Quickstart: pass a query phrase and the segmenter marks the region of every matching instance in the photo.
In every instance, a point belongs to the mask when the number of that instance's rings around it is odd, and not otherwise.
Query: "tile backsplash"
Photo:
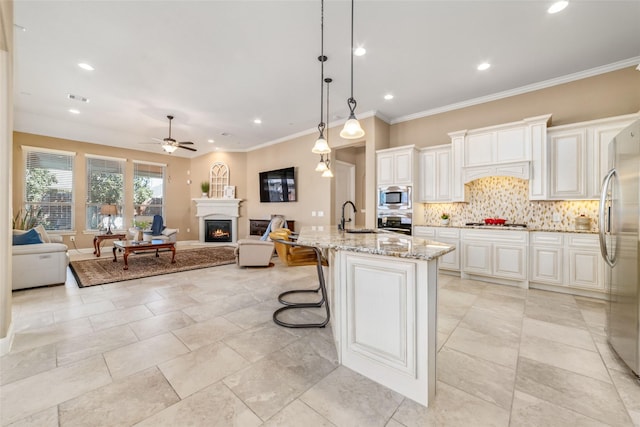
[[[424,224],[439,224],[442,213],[448,213],[450,217],[450,224],[454,226],[461,226],[469,222],[482,222],[485,218],[494,217],[506,219],[508,223],[525,223],[532,229],[561,230],[569,231],[575,229],[575,216],[584,215],[591,218],[591,228],[594,232],[597,227],[598,200],[562,201],[528,201],[529,181],[510,177],[489,177],[472,181],[468,185],[469,203],[423,204],[424,212]],[[553,222],[555,213],[561,221]]]

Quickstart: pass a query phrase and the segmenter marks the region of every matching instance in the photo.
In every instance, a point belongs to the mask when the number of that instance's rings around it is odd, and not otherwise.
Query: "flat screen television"
[[[260,202],[293,202],[297,200],[296,193],[296,188],[295,173],[294,167],[290,167],[276,170],[261,172],[259,173],[260,189]]]

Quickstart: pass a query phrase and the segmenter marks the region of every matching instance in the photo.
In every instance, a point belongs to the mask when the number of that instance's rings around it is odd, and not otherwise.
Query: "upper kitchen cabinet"
[[[530,199],[547,199],[546,146],[547,126],[551,118],[549,114],[524,119],[520,121],[482,128],[449,133],[451,140],[452,173],[451,184],[452,201],[465,201],[465,184],[476,179],[492,176],[509,176],[530,180]]]
[[[377,150],[377,181],[378,185],[414,185],[414,174],[417,168],[415,164],[418,158],[415,146],[414,145],[381,150]]]
[[[537,131],[541,125],[546,131],[546,125],[550,119],[550,115],[538,116],[520,121],[467,131],[464,143],[464,168],[478,166],[497,165],[509,163],[530,161],[532,157],[532,145],[534,137],[538,139],[544,136]]]
[[[419,184],[418,201],[428,203],[439,203],[452,201],[451,186],[451,145],[443,145],[441,146],[431,147],[422,149],[419,154]]]
[[[548,199],[570,200],[575,199],[598,199],[602,180],[608,170],[608,144],[617,134],[640,115],[632,114],[549,128],[548,133],[548,148],[549,162],[548,181],[549,189]]]

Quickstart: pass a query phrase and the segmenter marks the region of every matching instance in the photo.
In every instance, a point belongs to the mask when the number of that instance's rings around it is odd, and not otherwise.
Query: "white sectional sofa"
[[[65,283],[66,279],[67,267],[69,263],[69,258],[66,245],[62,243],[62,236],[49,235],[50,243],[18,245],[12,246],[12,288],[13,290]]]

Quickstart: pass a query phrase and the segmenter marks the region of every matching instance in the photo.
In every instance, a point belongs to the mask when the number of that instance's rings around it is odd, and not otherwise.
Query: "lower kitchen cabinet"
[[[449,253],[439,259],[439,269],[445,272],[460,272],[461,277],[519,286],[536,288],[602,298],[606,290],[604,283],[605,265],[600,255],[598,235],[590,233],[501,230],[482,228],[471,228],[414,226],[413,231],[414,236],[449,244],[456,246],[456,250]]]
[[[464,229],[461,237],[462,255],[462,264],[461,269],[463,278],[469,275],[477,275],[506,280],[513,284],[526,287],[528,278],[528,231],[473,229]]]
[[[598,236],[595,234],[579,233],[545,232],[531,232],[531,261],[530,286],[594,296],[598,295],[588,292],[595,291],[600,293],[605,291],[604,280],[604,264],[600,256]]]
[[[555,285],[562,285],[564,281],[564,274],[563,270],[564,262],[564,238],[563,233],[555,232],[532,232],[530,235],[531,248],[530,249],[531,258],[530,263],[530,282],[537,282]]]
[[[436,241],[455,246],[456,249],[439,258],[439,269],[457,272],[460,271],[460,228],[418,226],[414,226],[413,233],[414,236]]]
[[[569,273],[568,282],[568,286],[592,290],[601,291],[605,291],[604,280],[604,266],[602,258],[601,260],[598,235],[594,234],[569,234],[567,248],[568,256]]]

